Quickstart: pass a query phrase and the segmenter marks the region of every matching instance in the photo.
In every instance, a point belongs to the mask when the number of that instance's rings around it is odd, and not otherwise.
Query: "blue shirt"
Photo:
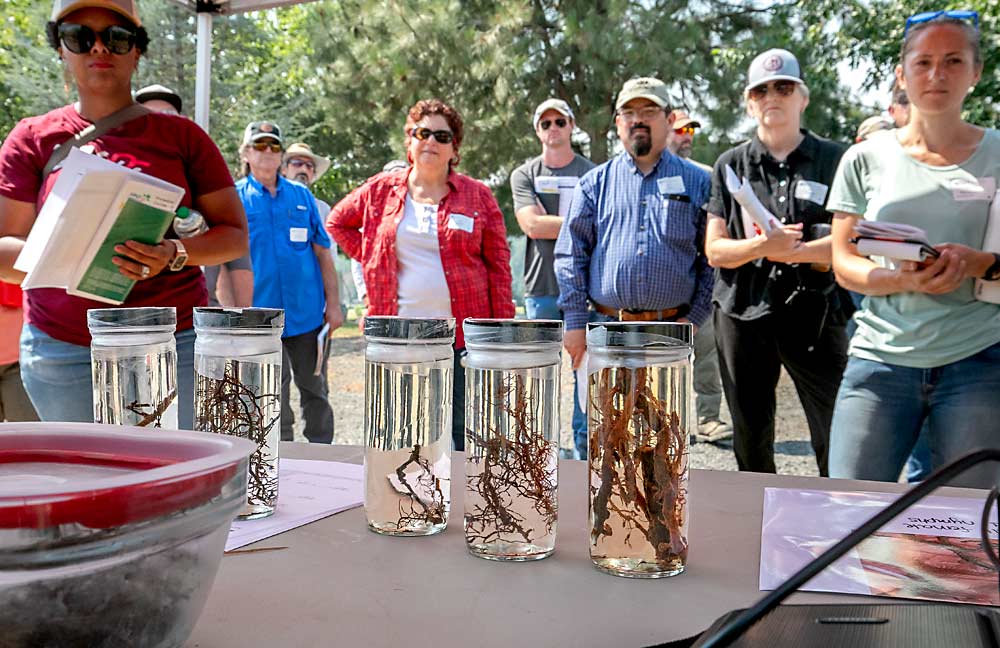
[[[251,175],[236,182],[236,188],[246,212],[249,228],[250,251],[254,276],[253,306],[258,307],[283,308],[285,312],[284,338],[313,331],[324,325],[325,291],[318,259],[312,244],[330,248],[331,242],[323,227],[313,194],[303,185],[278,175],[277,192],[274,196]]]
[[[688,319],[699,327],[710,314],[714,275],[703,253],[706,216],[703,207],[710,193],[710,174],[664,149],[653,170],[645,177],[626,151],[585,174],[576,188],[570,211],[556,242],[554,267],[560,290],[559,304],[564,312],[567,330],[584,328],[588,320],[588,300],[616,309],[659,310],[690,305]]]

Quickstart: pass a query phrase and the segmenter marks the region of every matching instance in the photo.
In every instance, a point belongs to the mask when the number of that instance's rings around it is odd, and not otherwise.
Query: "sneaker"
[[[699,424],[697,435],[699,441],[714,443],[731,439],[733,436],[733,431],[731,427],[723,421],[717,420],[708,420]]]

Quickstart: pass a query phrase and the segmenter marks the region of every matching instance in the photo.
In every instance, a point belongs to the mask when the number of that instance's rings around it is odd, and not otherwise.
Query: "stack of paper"
[[[778,220],[761,202],[746,179],[740,180],[731,167],[727,164],[725,172],[726,187],[741,207],[745,236],[749,238],[753,237],[757,231],[767,234],[774,228],[782,226]]]
[[[905,224],[875,221],[858,221],[854,228],[857,237],[851,240],[856,244],[858,253],[864,256],[880,256],[894,260],[923,262],[930,258],[935,258],[940,255],[929,242],[925,231],[920,228]]]

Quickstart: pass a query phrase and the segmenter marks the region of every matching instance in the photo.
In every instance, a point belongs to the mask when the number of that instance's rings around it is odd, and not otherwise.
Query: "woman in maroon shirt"
[[[437,99],[418,101],[408,112],[404,130],[409,167],[376,175],[337,204],[328,217],[326,227],[338,244],[351,256],[362,263],[367,294],[366,303],[370,315],[398,315],[410,317],[455,317],[457,325],[453,407],[453,439],[456,449],[464,449],[464,370],[460,364],[464,343],[461,326],[466,317],[508,318],[514,316],[509,250],[503,216],[490,190],[482,183],[454,171],[463,137],[463,123],[456,110]]]
[[[205,234],[185,239],[186,266],[172,272],[168,266],[180,264],[180,247],[170,238],[155,246],[128,240],[116,247],[118,271],[137,282],[124,306],[176,306],[178,329],[179,418],[181,427],[191,427],[193,408],[193,353],[192,308],[206,303],[205,281],[198,266],[222,263],[247,252],[247,229],[245,216],[223,157],[205,132],[184,117],[149,113],[135,117],[87,144],[87,149],[112,161],[147,173],[187,189],[182,204],[200,210],[211,227]],[[93,123],[132,105],[131,80],[149,40],[139,18],[134,0],[55,0],[52,21],[46,26],[51,46],[57,50],[78,92],[78,102],[21,122],[12,130],[0,149],[0,280],[19,284],[25,275],[12,267],[59,172],[45,176],[43,171],[54,149]],[[24,331],[21,340],[21,368],[25,386],[43,420],[92,421],[89,342],[85,310],[107,305],[71,295],[60,289],[42,288],[27,291]]]

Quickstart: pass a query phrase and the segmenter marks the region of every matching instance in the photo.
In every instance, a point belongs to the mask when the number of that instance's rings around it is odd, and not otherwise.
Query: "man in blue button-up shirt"
[[[279,174],[283,150],[280,129],[271,122],[252,122],[246,129],[240,150],[246,176],[235,184],[247,214],[254,279],[253,303],[255,307],[282,308],[285,312],[283,347],[281,416],[281,438],[292,441],[294,417],[289,404],[290,387],[293,377],[300,393],[305,435],[310,442],[332,443],[334,420],[328,397],[326,361],[328,346],[323,353],[319,375],[315,373],[318,352],[318,335],[325,323],[330,324],[330,333],[344,321],[337,296],[336,276],[329,250],[331,243],[320,218],[314,197],[304,185],[286,179]]]
[[[627,320],[654,321],[688,321],[698,326],[710,316],[713,272],[701,252],[706,220],[703,208],[710,191],[710,175],[695,165],[672,154],[665,145],[670,122],[667,115],[669,100],[666,86],[656,78],[637,78],[626,82],[616,101],[616,130],[626,151],[585,174],[576,188],[570,213],[560,232],[555,249],[555,268],[560,290],[559,305],[565,313],[564,345],[577,368],[586,348],[585,327],[591,316]]]

